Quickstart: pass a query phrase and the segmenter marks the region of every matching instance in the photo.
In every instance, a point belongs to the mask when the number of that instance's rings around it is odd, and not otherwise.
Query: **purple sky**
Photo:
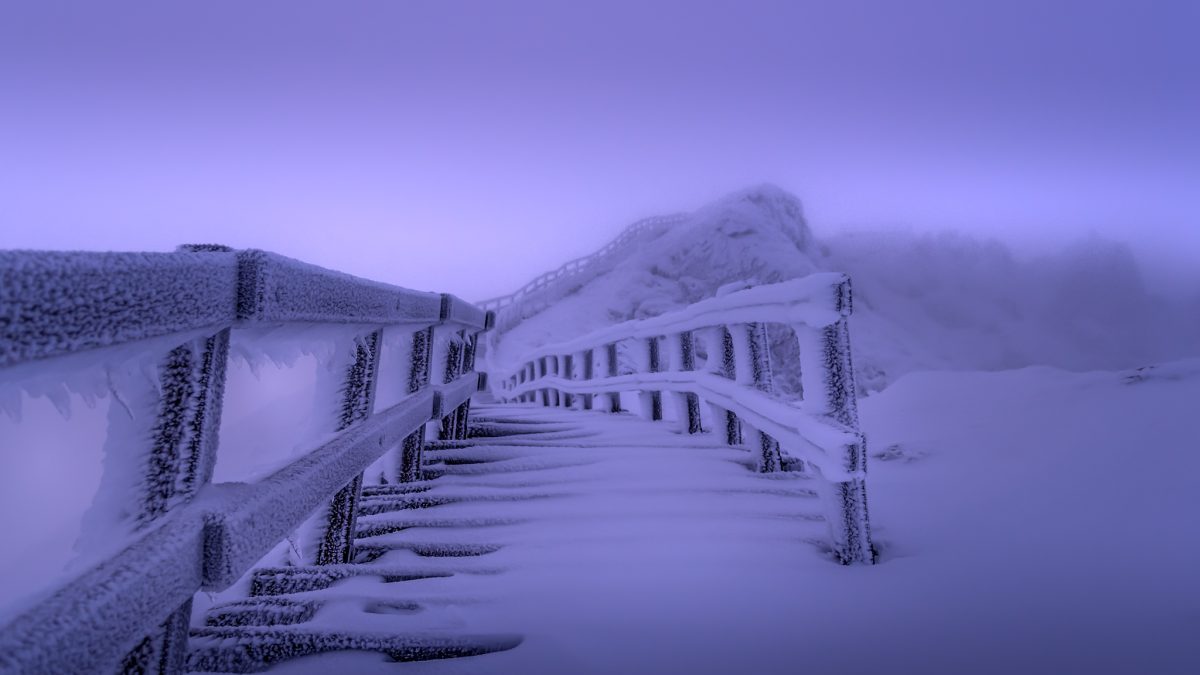
[[[0,247],[164,250],[194,240],[266,248],[354,273],[413,287],[455,291],[473,300],[513,289],[536,273],[595,248],[637,217],[695,207],[725,192],[769,180],[801,196],[816,230],[883,225],[964,229],[1035,246],[1091,231],[1138,242],[1138,251],[1182,269],[1200,255],[1200,3],[1196,2],[607,2],[204,2],[184,11],[177,2],[7,2],[0,6]]]

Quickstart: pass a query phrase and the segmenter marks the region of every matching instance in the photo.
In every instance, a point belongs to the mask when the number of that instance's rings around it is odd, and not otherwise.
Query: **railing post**
[[[676,400],[681,427],[689,434],[702,433],[700,413],[700,404],[698,395],[692,392],[675,392],[672,397]],[[692,331],[683,331],[672,337],[676,347],[672,350],[671,367],[674,371],[683,372],[695,370],[695,341]]]
[[[474,371],[475,363],[475,353],[477,345],[478,333],[464,334],[461,368],[459,370],[459,376]],[[470,397],[459,406],[457,417],[457,427],[456,431],[458,439],[467,439],[469,431]]]
[[[661,390],[647,390],[639,393],[639,397],[643,411],[643,416],[653,421],[659,421],[663,418]],[[656,335],[646,339],[646,348],[644,364],[644,371],[648,373],[661,372],[659,339]]]
[[[458,368],[461,362],[461,346],[456,339],[456,333],[448,333],[444,339],[444,348],[436,353],[440,358],[435,357],[436,370],[439,374],[437,383],[444,384],[452,382],[457,376]],[[438,440],[451,440],[455,438],[457,426],[457,408],[450,410],[442,410],[436,433]]]
[[[412,335],[410,359],[407,386],[407,391],[414,394],[430,383],[430,360],[431,356],[433,327],[425,329],[415,331]],[[402,443],[400,472],[398,478],[400,482],[415,482],[423,479],[423,452],[425,440],[424,425],[407,435]]]
[[[448,334],[444,340],[444,347],[440,347],[443,343],[438,341],[439,348],[435,349],[434,366],[435,372],[441,372],[440,384],[449,384],[463,375],[469,365],[473,365],[472,342],[473,336],[468,336],[461,330]],[[469,413],[469,400],[450,411],[441,411],[442,417],[437,427],[437,436],[439,440],[459,440],[466,437],[467,429],[467,417]]]
[[[841,316],[836,323],[817,329],[802,325],[795,328],[800,347],[801,381],[805,394],[804,405],[807,413],[825,417],[854,433],[858,440],[844,447],[843,476],[831,479],[833,509],[828,518],[835,553],[843,564],[874,562],[874,550],[870,530],[865,481],[866,465],[866,441],[859,431],[854,376],[850,350],[848,319],[852,309],[851,287],[848,278],[835,288],[835,305]]]
[[[172,349],[160,363],[157,389],[148,384],[145,396],[155,410],[154,423],[134,435],[149,438],[150,446],[136,504],[131,504],[136,528],[144,528],[192,498],[201,487],[210,482],[215,465],[228,357],[230,330],[226,328],[206,337],[191,341]],[[188,600],[165,619],[156,631],[143,639],[122,659],[123,671],[171,675],[184,672],[192,601]],[[186,245],[178,247],[179,252],[227,252],[233,250],[223,246]],[[141,425],[122,410],[120,425]],[[129,437],[125,434],[115,434],[110,428],[110,437]]]
[[[619,366],[617,342],[605,344],[605,371],[606,377],[617,377]],[[610,391],[607,395],[609,399],[609,405],[608,412],[617,413],[621,412],[621,402],[620,393],[615,391]]]
[[[708,371],[729,379],[736,379],[737,368],[736,363],[734,341],[728,326],[720,326],[711,330],[709,334],[709,346]],[[735,412],[713,405],[714,418],[723,424],[726,443],[732,446],[742,445],[743,441],[742,423]]]
[[[369,417],[372,412],[377,380],[382,330],[377,330],[355,340],[355,358],[346,372],[342,387],[342,403],[336,431],[341,431]],[[358,502],[360,497],[363,477],[361,473],[335,494],[329,505],[327,519],[316,554],[316,564],[343,564],[353,561],[353,548]]]
[[[728,328],[733,347],[735,379],[738,383],[754,387],[767,394],[773,393],[773,379],[770,358],[768,336],[765,323],[756,322],[752,323],[732,325]],[[752,451],[756,453],[758,470],[764,473],[778,471],[782,466],[782,457],[778,441],[760,431]]]
[[[582,380],[588,381],[594,378],[594,349],[589,349],[581,353],[582,371]],[[589,393],[581,395],[582,403],[583,410],[592,410],[594,395]]]
[[[550,401],[549,405],[552,407],[558,407],[561,403],[561,392],[557,387],[547,386],[547,394]],[[548,357],[548,368],[550,377],[557,377],[558,373],[558,358],[556,355]]]
[[[561,356],[562,370],[560,377],[565,380],[574,380],[574,361],[573,354],[565,354]],[[572,407],[574,403],[574,395],[564,390],[562,394],[562,403],[563,407]]]

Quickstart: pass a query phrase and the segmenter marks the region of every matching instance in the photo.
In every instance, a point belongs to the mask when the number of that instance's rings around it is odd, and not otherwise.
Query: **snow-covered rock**
[[[764,185],[737,192],[698,210],[657,237],[626,251],[610,270],[569,289],[557,289],[561,299],[515,325],[503,327],[490,337],[490,363],[502,371],[529,348],[570,339],[610,324],[657,315],[715,295],[723,285],[743,283],[772,283],[822,271],[847,272],[853,279],[856,303],[851,328],[860,390],[877,391],[905,373],[922,370],[997,370],[1043,364],[1076,370],[1128,368],[1200,353],[1200,320],[1188,320],[1186,311],[1148,293],[1128,246],[1092,237],[1059,252],[1032,259],[1017,258],[1004,244],[953,233],[855,232],[817,238],[810,228],[798,198],[776,186]],[[795,353],[785,331],[778,331],[774,338],[776,378],[786,392],[795,377]]]

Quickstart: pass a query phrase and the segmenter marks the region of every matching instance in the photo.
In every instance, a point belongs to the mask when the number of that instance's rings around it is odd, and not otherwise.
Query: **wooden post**
[[[382,330],[377,330],[356,340],[354,361],[347,370],[342,389],[342,403],[336,431],[341,431],[369,417],[373,409],[377,378]],[[360,497],[363,477],[361,473],[334,495],[329,507],[327,520],[316,555],[316,564],[343,564],[353,561],[353,548],[358,502]]]
[[[718,353],[709,356],[713,366],[712,370],[724,377],[731,379],[736,379],[737,373],[735,350],[735,343],[728,327],[720,326],[715,332],[712,349]],[[744,442],[740,418],[732,411],[722,409],[718,412],[723,413],[726,443],[730,445],[740,445]],[[721,419],[722,415],[714,415],[717,419]]]
[[[561,356],[562,369],[561,378],[565,380],[574,380],[574,361],[573,354],[566,354]],[[569,408],[573,406],[575,399],[574,395],[567,391],[563,391],[562,396],[562,405]]]
[[[678,407],[678,415],[681,425],[681,429],[690,434],[702,433],[700,413],[700,404],[698,395],[692,392],[678,392],[673,395]],[[684,331],[674,336],[675,348],[672,352],[671,364],[673,370],[682,372],[695,370],[695,341],[692,331]]]
[[[460,371],[460,376],[475,372],[475,363],[478,346],[479,333],[464,334],[464,346],[462,364]],[[460,412],[458,418],[458,439],[466,439],[469,435],[469,423],[471,399],[469,397],[460,407]]]
[[[171,350],[159,364],[158,388],[144,392],[148,400],[157,399],[154,421],[138,434],[149,439],[149,447],[134,503],[128,504],[136,529],[144,529],[171,511],[191,500],[202,487],[210,482],[215,468],[231,331],[227,328],[206,337],[190,341]],[[192,603],[190,599],[172,613],[157,629],[137,644],[122,660],[122,671],[170,675],[183,673],[186,663],[188,633]],[[181,252],[230,252],[231,248],[214,245],[184,245],[176,249]],[[128,419],[128,423],[139,425],[138,420]]]
[[[192,341],[170,350],[159,366],[157,413],[148,434],[150,446],[143,474],[140,478],[140,497],[134,507],[135,528],[143,529],[192,499],[200,488],[210,482],[215,464],[225,381],[230,331],[226,328],[206,338]],[[122,669],[127,672],[172,674],[184,672],[191,608],[190,599],[172,613],[157,629],[138,643],[122,660]]]
[[[824,417],[854,434],[857,440],[844,448],[842,476],[830,477],[832,509],[827,518],[836,555],[843,564],[874,562],[874,550],[870,530],[865,481],[867,453],[865,439],[859,431],[854,376],[850,350],[848,320],[852,307],[851,287],[847,279],[836,288],[836,307],[842,317],[832,325],[817,329],[802,325],[795,330],[800,345],[801,379],[805,394],[804,408],[810,414]]]
[[[619,366],[617,343],[610,343],[605,346],[605,371],[606,377],[617,377]],[[620,393],[615,391],[610,391],[607,395],[609,399],[609,412],[616,413],[621,412],[621,404]]]
[[[582,379],[589,382],[594,376],[594,349],[588,349],[581,354],[582,367]],[[593,394],[588,393],[582,395],[582,406],[584,410],[593,410]]]
[[[430,364],[433,327],[413,332],[407,386],[407,390],[411,395],[429,384],[430,377]],[[415,482],[423,479],[423,471],[424,427],[412,432],[403,440],[401,450],[401,463],[398,478],[399,482]]]
[[[661,391],[653,390],[639,392],[639,398],[642,404],[643,416],[653,421],[658,421],[662,419],[662,396]],[[657,336],[646,338],[646,350],[645,373],[655,373],[661,371],[659,342]]]
[[[765,323],[749,323],[730,326],[729,333],[733,347],[734,375],[737,382],[744,385],[752,386],[768,394],[773,394],[773,379],[770,359],[768,335]],[[752,449],[758,456],[757,463],[759,471],[764,473],[781,470],[782,465],[782,456],[778,441],[764,433],[759,431],[756,445]]]
[[[457,331],[449,335],[446,345],[444,372],[441,383],[448,384],[456,380],[461,374],[464,361],[465,346],[462,331]],[[438,434],[439,440],[454,440],[459,438],[461,406],[449,411],[443,411],[445,414],[440,423]]]

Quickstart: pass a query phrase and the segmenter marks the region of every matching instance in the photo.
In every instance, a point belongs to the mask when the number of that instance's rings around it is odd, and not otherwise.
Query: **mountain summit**
[[[904,373],[919,370],[997,370],[1043,364],[1076,370],[1129,368],[1197,353],[1200,348],[1200,325],[1148,293],[1127,245],[1091,238],[1051,255],[1021,261],[1003,244],[954,233],[853,232],[818,239],[809,228],[800,199],[781,188],[767,184],[732,193],[615,252],[591,272],[566,278],[548,291],[554,301],[523,319],[511,321],[490,338],[490,359],[501,367],[531,347],[561,341],[614,323],[657,315],[712,296],[729,283],[766,284],[826,270],[850,274],[856,298],[851,330],[860,389],[878,391]],[[783,384],[795,379],[787,331],[773,327],[776,367]]]

